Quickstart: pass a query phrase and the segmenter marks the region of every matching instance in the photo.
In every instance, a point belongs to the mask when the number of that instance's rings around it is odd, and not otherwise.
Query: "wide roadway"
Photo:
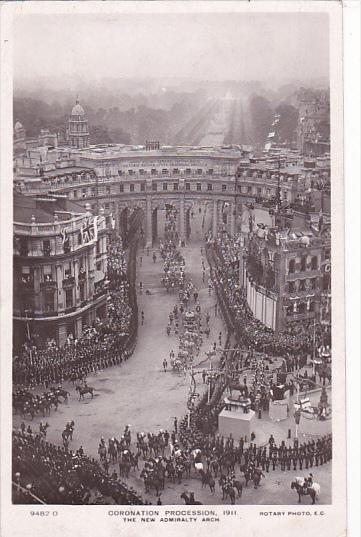
[[[74,387],[69,383],[64,384],[64,388],[70,390],[71,396],[67,404],[63,404],[47,418],[37,417],[32,421],[26,420],[36,431],[40,421],[49,421],[47,440],[61,445],[61,433],[67,421],[75,420],[75,435],[69,447],[74,450],[82,445],[86,453],[96,458],[100,438],[120,437],[126,424],[130,424],[134,440],[136,432],[157,432],[161,429],[172,430],[174,417],[181,418],[186,412],[186,404],[189,385],[188,377],[170,370],[165,373],[162,366],[163,358],[169,359],[169,354],[172,349],[177,353],[178,341],[174,333],[167,337],[166,330],[169,314],[177,300],[177,292],[167,293],[160,283],[163,267],[158,252],[156,264],[152,259],[152,250],[149,256],[141,250],[138,256],[138,296],[139,312],[144,311],[144,324],[139,323],[139,333],[138,342],[133,356],[121,366],[111,367],[88,377],[88,385],[96,388],[94,400],[86,396],[85,401],[79,402]],[[182,252],[186,260],[186,274],[199,289],[199,298],[203,313],[210,311],[211,338],[205,338],[199,357],[195,359],[195,364],[205,358],[205,352],[209,350],[221,331],[225,340],[225,330],[221,319],[214,312],[215,297],[208,293],[207,280],[202,283],[202,260],[199,243],[184,248]],[[249,486],[235,503],[258,504],[291,504],[297,502],[297,494],[289,488],[293,476],[303,474],[299,471],[281,472],[271,470],[262,481],[260,489],[255,490]],[[200,480],[193,469],[192,479],[183,479],[182,485],[167,483],[162,495],[163,504],[181,504],[180,495],[184,490],[195,492],[196,498],[206,504],[222,504],[220,488],[217,483],[215,496],[211,495],[209,489],[202,489]],[[326,504],[331,502],[331,479],[330,464],[313,469],[314,480],[320,483],[322,492],[319,503]],[[268,420],[262,422],[265,431],[274,433],[275,438],[286,438],[286,432],[290,422],[273,424]],[[143,484],[138,472],[132,472],[128,481],[130,485],[143,492]],[[142,494],[149,501],[156,503],[155,494]],[[14,416],[14,426],[19,428],[21,421],[20,416]],[[202,393],[205,388],[199,377],[198,393]],[[143,282],[143,294],[139,294],[139,281]],[[313,423],[314,433],[318,432],[318,424]],[[145,294],[146,289],[150,291],[150,295]],[[309,497],[303,503],[309,502]]]

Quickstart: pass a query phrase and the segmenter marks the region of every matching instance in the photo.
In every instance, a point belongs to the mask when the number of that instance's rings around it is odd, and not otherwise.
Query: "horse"
[[[121,477],[129,478],[129,475],[131,467],[131,462],[128,460],[122,460],[124,461],[119,461],[119,472]]]
[[[214,494],[215,490],[215,481],[212,476],[210,472],[204,472],[204,470],[200,470],[199,472],[202,478],[202,488],[206,487],[208,485],[210,488],[211,493]]]
[[[31,420],[33,420],[35,413],[35,409],[33,405],[33,404],[26,403],[22,406],[21,411],[21,417],[24,419],[26,419],[26,415],[29,414],[30,414],[31,418]]]
[[[139,455],[138,453],[136,454],[131,454],[131,458],[130,463],[131,461],[131,466],[135,472],[136,469],[140,470],[139,469],[138,461],[139,459]]]
[[[212,472],[213,472],[215,477],[217,478],[217,476],[219,468],[219,462],[215,459],[213,459],[210,463],[210,468]]]
[[[247,489],[248,483],[248,482],[252,480],[252,474],[251,470],[244,465],[240,467],[241,472],[243,472],[245,479],[245,486]]]
[[[72,435],[72,431],[69,429],[64,429],[62,433],[62,438],[64,446],[66,443],[69,444],[69,436],[71,439]]]
[[[235,503],[235,492],[232,483],[226,481],[226,478],[227,479],[225,475],[221,475],[220,479],[219,480],[219,485],[222,489],[222,500],[224,500],[229,496],[232,505],[236,504]]]
[[[233,487],[237,490],[238,496],[239,497],[243,496],[242,495],[243,489],[243,484],[242,482],[238,480],[234,480],[233,483]]]
[[[75,390],[79,392],[79,401],[84,400],[84,395],[88,393],[91,395],[91,399],[92,397],[93,399],[94,395],[95,388],[91,387],[83,387],[78,385]]]
[[[260,484],[261,478],[262,476],[265,477],[261,470],[255,469],[253,473],[252,479],[254,484],[254,488],[257,489]]]
[[[202,502],[194,500],[191,495],[189,497],[185,492],[180,495],[180,496],[184,501],[186,506],[187,505],[203,505]]]
[[[316,500],[320,494],[321,489],[319,483],[314,483],[310,486],[304,486],[304,479],[296,477],[294,481],[291,482],[291,490],[295,489],[298,494],[299,498],[298,503],[301,503],[301,496],[305,495],[305,496],[309,495],[312,501],[312,505],[314,505]]]
[[[67,391],[59,388],[57,389],[51,391],[53,391],[57,397],[63,397],[64,401],[68,401],[68,396],[70,396],[70,392]]]
[[[154,488],[157,496],[159,496],[159,490],[161,489],[161,485],[162,485],[161,481],[156,474],[152,473],[150,473],[146,470],[143,469],[140,475],[141,478],[143,478],[145,487],[145,492],[148,493],[150,492],[151,488]]]
[[[45,438],[46,438],[47,432],[47,428],[49,427],[49,423],[47,422],[44,424],[40,423],[39,426],[39,431],[42,437]]]
[[[219,485],[221,486],[222,490],[222,500],[226,500],[229,495],[229,497],[232,505],[236,504],[235,503],[235,491],[233,487],[230,483],[225,483],[221,478],[219,481]]]

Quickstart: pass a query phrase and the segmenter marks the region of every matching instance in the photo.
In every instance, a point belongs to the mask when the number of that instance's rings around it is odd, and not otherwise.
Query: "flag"
[[[62,238],[62,244],[64,245],[67,239],[66,229],[64,228],[62,228],[60,234]]]
[[[82,243],[84,244],[88,244],[92,242],[96,242],[97,241],[98,233],[98,216],[94,217],[96,218],[91,217],[87,218],[85,222],[83,224],[81,228]]]

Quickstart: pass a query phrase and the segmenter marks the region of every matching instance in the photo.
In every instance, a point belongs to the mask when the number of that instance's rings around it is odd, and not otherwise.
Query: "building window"
[[[167,183],[163,183],[163,191],[169,190],[168,189],[168,184]]]
[[[299,291],[301,291],[301,292],[305,290],[305,280],[300,280],[299,283]]]
[[[271,195],[271,191],[270,188],[267,188],[266,192],[268,197]]]
[[[174,168],[173,170],[173,174],[176,175],[180,174],[179,173],[179,169],[178,168]]]
[[[139,173],[140,175],[144,175],[145,174],[145,170],[143,169],[139,169]]]
[[[155,176],[156,174],[157,176],[157,170],[155,169],[151,169],[151,175]]]
[[[132,176],[133,174],[134,176],[134,171],[130,169],[129,171],[128,169],[128,175]]]
[[[44,306],[45,312],[54,312],[55,308],[54,307],[54,292],[45,292],[44,295]]]
[[[156,182],[152,182],[152,189],[153,191],[157,191],[157,183]]]
[[[257,188],[257,193],[260,194],[262,194],[262,188],[260,187]]]
[[[72,275],[71,267],[71,263],[69,262],[68,262],[64,264],[64,278],[66,279],[71,277]]]
[[[179,187],[178,183],[173,183],[173,190],[177,191],[178,189],[178,185]]]
[[[300,269],[302,271],[306,271],[307,261],[306,256],[304,256],[301,258],[301,262]]]
[[[222,184],[222,190],[223,192],[227,190],[227,185],[226,184]]]
[[[119,190],[120,192],[124,192],[124,184],[120,184],[119,186]]]
[[[70,242],[69,236],[65,233],[63,240],[63,250],[66,254],[70,252],[71,251]]]
[[[300,303],[298,306],[298,313],[303,314],[304,314],[306,309],[306,305],[304,303]]]
[[[213,189],[213,185],[210,183],[207,184],[207,189],[208,191],[212,191]]]
[[[80,301],[83,302],[84,302],[85,298],[85,284],[83,283],[81,283],[79,287],[80,295]]]
[[[44,240],[43,243],[43,254],[45,257],[50,256],[51,251],[50,244],[50,240]]]
[[[22,270],[22,283],[29,285],[31,285],[33,282],[33,277],[29,267],[23,267]]]
[[[105,203],[104,207],[105,207],[106,210],[109,210],[110,206],[110,203]]]
[[[134,184],[130,184],[130,192],[134,192],[135,190],[135,185]]]
[[[95,197],[96,195],[96,190],[93,186],[93,188],[91,188],[91,197]]]
[[[187,168],[185,171],[186,175],[191,175],[191,169]]]
[[[213,169],[208,169],[207,172],[208,175],[213,175]]]
[[[318,260],[317,256],[313,256],[311,260],[311,270],[317,270],[318,268]]]
[[[28,254],[28,242],[25,237],[20,237],[19,240],[19,246],[20,256],[27,256]]]
[[[252,192],[252,188],[253,187],[249,186],[247,188],[247,193],[251,194]]]
[[[317,289],[317,278],[313,278],[312,280],[311,278],[311,287],[313,290]]]
[[[288,291],[289,293],[293,293],[295,290],[295,282],[291,281],[289,282],[288,283]]]
[[[197,189],[197,191],[201,191],[202,190],[202,186],[201,183],[197,183],[196,187]]]
[[[168,173],[168,169],[162,169],[162,174],[164,175],[168,175],[169,171]]]
[[[78,194],[77,190],[74,190],[73,193],[73,198],[77,198]]]
[[[140,189],[143,193],[145,190],[145,183],[141,183],[140,188]]]
[[[292,258],[289,262],[289,273],[294,273],[295,271],[295,260],[293,259]]]
[[[111,191],[110,186],[107,186],[106,189],[106,194],[110,194]]]
[[[82,198],[85,198],[87,195],[87,190],[88,189],[84,188],[82,190]]]
[[[197,173],[198,175],[202,175],[202,169],[197,169]]]
[[[185,189],[188,191],[192,190],[191,189],[191,184],[188,182],[186,182],[185,185]]]
[[[52,267],[49,265],[45,265],[43,268],[43,274],[44,282],[49,282],[53,281],[52,276]]]
[[[65,292],[66,304],[66,308],[70,308],[73,307],[73,289],[66,289]]]
[[[118,175],[121,176],[122,176],[123,173],[122,170],[118,170]]]

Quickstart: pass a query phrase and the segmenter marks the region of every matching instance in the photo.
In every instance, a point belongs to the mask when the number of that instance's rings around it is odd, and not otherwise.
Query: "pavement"
[[[152,250],[148,256],[140,250],[138,257],[138,291],[139,281],[143,281],[143,293],[138,295],[139,314],[144,311],[144,324],[139,323],[138,342],[133,356],[120,366],[111,367],[88,377],[87,383],[96,389],[94,399],[87,396],[84,401],[79,402],[74,386],[65,382],[63,387],[71,392],[68,402],[60,405],[56,413],[53,409],[49,418],[35,417],[33,421],[25,420],[36,431],[41,420],[50,423],[46,440],[61,445],[61,433],[68,421],[75,420],[75,433],[69,448],[75,450],[82,445],[86,453],[96,458],[100,438],[120,437],[126,425],[130,424],[133,440],[138,432],[158,432],[160,428],[171,432],[175,415],[179,419],[186,414],[186,405],[190,379],[182,373],[163,370],[162,361],[166,357],[170,365],[169,355],[172,349],[177,355],[178,339],[173,333],[168,337],[166,330],[169,313],[177,302],[178,296],[177,291],[167,293],[161,284],[163,266],[159,253],[155,264],[152,259]],[[202,283],[202,268],[201,243],[196,241],[181,250],[186,262],[186,275],[197,286],[203,317],[209,310],[211,334],[209,339],[205,338],[199,356],[194,363],[203,360],[221,331],[225,342],[226,332],[222,321],[214,312],[215,296],[208,294],[207,280]],[[236,499],[236,504],[297,504],[298,496],[290,487],[291,479],[301,472],[271,470],[256,491],[250,485],[243,493],[242,497]],[[167,483],[161,500],[165,504],[181,504],[180,495],[183,491],[193,491],[196,498],[206,504],[222,504],[222,495],[218,483],[213,496],[208,489],[202,489],[199,477],[193,474],[189,480],[183,480],[182,485]],[[262,420],[257,420],[256,443],[263,443],[272,433],[276,439],[285,439],[288,428],[294,429],[294,421],[291,415],[286,421],[273,423],[265,415]],[[318,504],[331,504],[331,468],[329,463],[313,470],[314,480],[321,485],[321,494]],[[323,434],[330,431],[330,422],[319,422],[301,419],[298,437]],[[131,473],[128,483],[142,493],[144,498],[156,504],[155,493],[145,494],[143,483],[139,476],[143,463],[141,462],[139,472]],[[192,231],[197,238],[201,235],[200,228],[203,215],[196,210],[191,223]],[[14,416],[14,427],[20,427],[21,420],[19,416]],[[196,389],[200,394],[207,387],[200,382]],[[145,290],[150,290],[150,295],[146,295]]]

